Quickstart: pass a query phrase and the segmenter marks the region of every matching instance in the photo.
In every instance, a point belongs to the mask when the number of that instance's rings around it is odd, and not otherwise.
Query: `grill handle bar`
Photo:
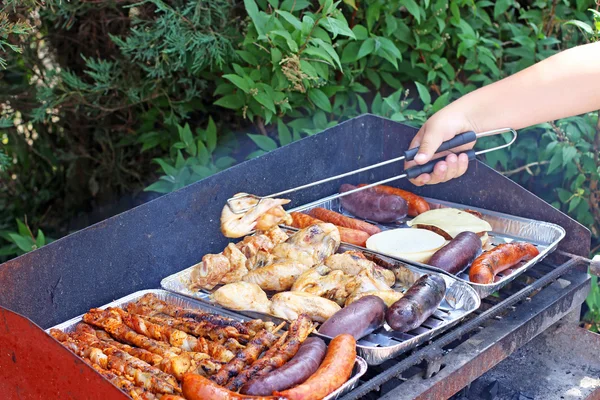
[[[398,376],[412,366],[416,365],[432,357],[442,348],[472,331],[489,319],[493,318],[526,298],[535,291],[554,281],[580,263],[587,262],[591,260],[578,256],[572,256],[568,261],[557,267],[530,285],[525,287],[502,302],[492,307],[453,331],[443,336],[436,340],[431,344],[415,352],[403,360],[392,366],[340,399],[343,400],[356,400],[360,399],[367,394],[377,389],[390,380]],[[556,253],[564,253],[559,251]]]
[[[234,214],[242,214],[257,206],[264,199],[277,197],[332,181],[404,160],[409,161],[413,160],[417,153],[420,147],[417,147],[404,151],[401,156],[341,174],[316,181],[303,185],[266,196],[258,196],[251,194],[242,194],[234,196],[227,200],[227,205]],[[511,128],[502,128],[499,129],[476,133],[472,131],[462,133],[449,140],[443,142],[437,150],[436,154],[473,142],[480,138],[509,132],[513,134],[512,139],[506,144],[483,150],[475,153],[471,150],[467,152],[470,161],[476,158],[475,156],[504,148],[509,146],[515,142],[517,138],[517,132]],[[336,198],[345,196],[383,184],[408,177],[410,179],[414,178],[424,173],[429,173],[433,171],[434,165],[440,160],[436,159],[422,165],[405,170],[404,174],[373,183],[350,191],[336,194],[325,199],[330,200]],[[240,209],[236,209],[232,201],[248,197],[258,199],[258,203],[252,206]]]

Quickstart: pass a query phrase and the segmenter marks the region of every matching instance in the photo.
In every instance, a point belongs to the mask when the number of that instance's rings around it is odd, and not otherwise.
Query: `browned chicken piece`
[[[245,366],[253,363],[265,349],[269,348],[277,339],[275,335],[266,330],[262,330],[248,343],[247,347],[236,354],[235,358],[225,365],[214,375],[210,379],[220,385],[225,385],[229,379],[237,375],[243,370]]]
[[[267,373],[282,366],[294,356],[298,350],[302,342],[306,339],[313,329],[313,323],[309,316],[305,315],[300,315],[295,321],[291,323],[288,331],[279,339],[277,343],[273,346],[259,359],[239,374],[230,380],[226,387],[230,390],[235,391],[239,390],[243,385],[255,376],[262,372]]]
[[[311,267],[293,259],[280,259],[269,265],[251,271],[243,277],[244,283],[255,284],[263,290],[280,292],[290,289],[295,281],[299,276]]]
[[[272,243],[272,247],[269,249],[264,249],[267,251],[271,250],[275,245],[285,242],[289,237],[289,235],[278,226],[274,226],[274,227],[263,233],[263,235],[270,239]]]
[[[290,200],[284,199],[272,199],[268,198],[261,201],[255,198],[249,197],[238,199],[232,201],[234,210],[244,209],[251,207],[246,213],[234,214],[228,204],[225,205],[222,211],[220,220],[221,224],[221,231],[225,237],[232,238],[239,238],[247,235],[256,229],[261,230],[267,230],[281,223],[291,224],[291,219],[290,215],[286,213],[282,206],[290,202]],[[245,194],[239,192],[236,196]]]
[[[228,259],[231,266],[231,270],[223,276],[220,282],[225,284],[233,282],[238,282],[242,277],[248,273],[247,263],[247,259],[245,255],[232,243],[230,243],[223,252],[223,255]]]
[[[288,321],[292,321],[298,318],[300,314],[307,314],[313,321],[320,322],[324,322],[342,308],[337,303],[325,298],[302,292],[282,292],[272,296],[272,306],[271,310],[274,315]]]
[[[276,244],[270,237],[264,234],[259,234],[257,235],[247,236],[240,242],[236,244],[238,248],[246,258],[246,266],[249,271],[256,268],[258,261],[264,259],[264,254],[271,254],[269,253]],[[273,229],[279,229],[277,226]]]
[[[345,303],[345,307],[363,297],[368,296],[376,296],[382,299],[387,306],[389,307],[404,296],[402,293],[394,290],[376,290],[374,291],[356,292],[349,296]]]
[[[190,289],[211,289],[218,284],[224,276],[232,270],[232,266],[227,257],[222,254],[208,254],[203,257],[201,262],[193,266],[193,267],[190,277]]]
[[[333,270],[338,270],[342,271],[346,274],[354,276],[359,274],[363,270],[369,270],[370,274],[376,279],[380,280],[388,286],[391,287],[395,284],[395,276],[394,272],[381,267],[372,261],[366,259],[363,254],[357,251],[348,251],[341,254],[334,254],[328,257],[325,261],[325,265]]]
[[[105,369],[113,371],[122,375],[130,376],[137,385],[156,393],[172,394],[181,392],[181,389],[177,386],[172,385],[161,379],[156,374],[147,371],[153,367],[115,348],[108,348],[104,350],[97,348],[80,341],[67,336],[65,342],[69,343],[68,349],[76,349],[76,354],[81,357],[88,358],[94,363]],[[51,334],[60,341],[59,337],[64,338],[62,335],[55,335],[55,330],[51,330]],[[139,368],[141,363],[146,364],[143,370]]]
[[[290,259],[304,264],[309,267],[316,265],[322,264],[326,258],[335,253],[340,244],[340,237],[338,229],[333,224],[325,223],[316,224],[300,230],[294,234],[286,241],[275,246],[271,253],[276,257],[280,259]]]
[[[149,307],[154,310],[155,314],[164,314],[178,318],[189,318],[199,322],[206,321],[220,327],[230,326],[236,328],[241,334],[250,334],[247,328],[243,323],[227,317],[191,309],[186,309],[168,304],[152,294],[147,294],[137,301],[138,305]]]
[[[107,332],[100,330],[96,330],[92,327],[84,323],[79,323],[76,328],[76,332],[86,333],[95,336],[100,340],[109,344],[117,348],[154,366],[158,365],[162,362],[163,358],[160,356],[143,349],[130,346],[114,340],[112,338]]]
[[[157,400],[158,397],[144,388],[135,386],[136,385],[124,377],[121,377],[107,370],[100,367],[99,365],[91,363],[89,359],[83,359],[107,380],[108,380],[131,397],[134,400]]]
[[[242,281],[228,284],[223,286],[218,289],[210,296],[211,300],[222,306],[233,310],[246,311],[254,311],[264,313],[270,313],[270,302],[261,287],[256,284]]]
[[[303,292],[326,298],[333,301],[342,306],[348,297],[355,288],[355,277],[347,274],[340,270],[333,270],[326,266],[321,265],[304,272],[294,283],[291,289],[292,292]]]
[[[238,340],[246,343],[250,336],[241,334],[233,327],[218,327],[206,321],[198,322],[192,319],[168,317],[147,316],[147,314],[143,314],[144,318],[151,322],[162,325],[167,325],[198,337],[206,338],[217,343],[226,343],[230,340],[239,344]]]

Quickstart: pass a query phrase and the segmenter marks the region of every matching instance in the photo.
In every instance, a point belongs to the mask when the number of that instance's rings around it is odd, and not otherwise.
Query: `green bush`
[[[0,229],[15,229],[14,219],[27,216],[32,226],[43,229],[56,237],[66,233],[59,228],[73,215],[113,201],[124,194],[145,190],[163,193],[175,190],[243,160],[256,156],[366,112],[417,126],[442,107],[468,92],[516,72],[563,49],[593,40],[599,29],[599,17],[588,11],[596,3],[592,0],[475,1],[471,0],[388,1],[378,0],[292,0],[144,1],[96,2],[77,0],[62,3],[54,0],[44,4],[11,2],[0,20],[0,46],[22,51],[7,53],[0,94],[2,110],[0,166],[0,208],[9,211],[0,216]],[[591,228],[596,252],[600,242],[599,133],[597,112],[531,127],[509,151],[488,154],[486,162]]]

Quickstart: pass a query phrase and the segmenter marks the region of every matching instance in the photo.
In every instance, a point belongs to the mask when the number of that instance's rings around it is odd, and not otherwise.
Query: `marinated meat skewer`
[[[170,305],[163,301],[158,299],[154,294],[148,294],[137,301],[137,305],[148,306],[156,312],[179,318],[190,318],[196,321],[201,322],[206,321],[220,327],[231,326],[235,328],[242,334],[248,334],[249,332],[244,324],[233,319],[201,311],[181,308],[176,306]]]
[[[103,368],[117,372],[121,375],[127,375],[133,377],[134,381],[137,385],[145,388],[153,392],[167,394],[180,393],[181,389],[177,386],[174,386],[161,379],[156,375],[138,368],[140,361],[129,355],[115,348],[102,350],[96,347],[87,344],[75,339],[56,330],[52,330],[50,334],[59,340],[69,343],[68,349],[75,350],[75,353],[81,357],[87,357],[94,363],[99,365]],[[146,364],[148,368],[154,368],[147,364]]]
[[[178,348],[169,346],[167,343],[160,342],[137,333],[128,327],[123,323],[119,314],[115,312],[111,312],[107,310],[93,309],[88,313],[83,316],[84,322],[104,329],[116,339],[135,346],[142,348],[159,355],[164,358],[159,367],[163,371],[181,379],[184,373],[189,372],[194,372],[204,375],[211,375],[220,369],[220,364],[213,362],[207,354],[188,352],[184,352]]]
[[[95,336],[97,339],[107,343],[117,348],[154,366],[159,365],[163,359],[161,356],[140,348],[133,347],[114,340],[109,334],[104,331],[95,329],[89,325],[84,323],[79,323],[76,328],[76,332],[86,333]]]
[[[313,324],[311,318],[305,314],[301,314],[290,326],[288,331],[282,337],[286,336],[285,341],[279,342],[265,353],[264,356],[257,360],[248,368],[243,371],[235,377],[231,379],[226,387],[230,390],[235,391],[239,390],[244,384],[254,377],[263,375],[283,365],[293,357],[297,352],[301,344],[313,330]]]
[[[248,344],[246,348],[236,354],[235,358],[221,368],[218,373],[212,376],[211,379],[212,380],[219,385],[225,385],[229,379],[237,375],[243,370],[245,366],[254,362],[266,348],[268,348],[276,341],[277,337],[267,330],[263,330],[256,335]]]
[[[91,363],[89,359],[84,359],[87,363],[105,378],[132,397],[133,400],[156,400],[158,399],[155,395],[143,388],[135,386],[132,382],[109,371],[100,367],[99,365]]]

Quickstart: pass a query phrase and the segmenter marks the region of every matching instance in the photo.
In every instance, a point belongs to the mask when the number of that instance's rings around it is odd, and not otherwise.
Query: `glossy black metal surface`
[[[233,167],[218,174],[66,237],[40,249],[0,265],[0,306],[19,312],[45,328],[77,315],[99,304],[104,304],[138,290],[158,287],[162,278],[198,262],[204,254],[221,251],[227,241],[219,232],[219,216],[226,199],[235,193],[244,191],[262,195],[269,194],[395,157],[408,146],[417,129],[370,115],[364,115],[341,124],[322,133],[288,145],[265,155]],[[567,230],[567,236],[560,246],[562,250],[588,256],[590,235],[588,230],[513,182],[479,162],[475,162],[463,177],[445,184],[415,189],[406,179],[395,184],[426,196],[559,224]],[[308,203],[336,192],[340,182],[332,182],[294,194],[292,206]],[[344,181],[350,183],[370,182],[403,172],[403,165],[398,164],[360,174]]]

